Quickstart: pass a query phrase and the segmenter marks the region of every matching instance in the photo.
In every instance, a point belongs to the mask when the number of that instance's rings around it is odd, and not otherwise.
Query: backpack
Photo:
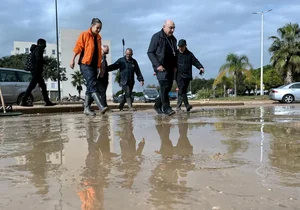
[[[34,66],[33,61],[34,60],[33,55],[34,54],[36,49],[34,49],[32,53],[31,51],[27,56],[24,63],[24,70],[27,71],[32,71],[34,70]]]

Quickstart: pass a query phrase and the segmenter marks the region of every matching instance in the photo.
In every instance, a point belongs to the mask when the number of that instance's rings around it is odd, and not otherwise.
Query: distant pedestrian
[[[42,39],[38,39],[37,41],[37,45],[33,44],[30,49],[30,50],[32,54],[32,65],[33,69],[31,72],[32,77],[29,85],[21,101],[20,106],[33,106],[27,102],[28,98],[31,94],[32,91],[36,86],[38,83],[40,87],[42,92],[43,98],[45,102],[45,106],[53,106],[57,104],[52,103],[49,98],[47,88],[44,80],[42,75],[43,71],[43,66],[45,63],[44,56],[43,58],[45,47],[46,49],[46,40]]]
[[[166,20],[164,23],[163,28],[158,32],[153,35],[150,42],[147,54],[151,62],[155,73],[159,82],[160,88],[160,95],[157,99],[155,103],[154,108],[158,114],[163,113],[167,115],[173,115],[175,112],[170,105],[169,93],[172,87],[174,78],[174,73],[177,68],[177,58],[176,51],[177,41],[173,34],[175,30],[175,23],[171,20]]]
[[[132,106],[132,92],[135,82],[134,74],[136,74],[138,80],[143,87],[144,83],[144,79],[143,77],[137,61],[132,57],[133,55],[133,51],[131,48],[127,48],[125,52],[125,56],[120,58],[113,64],[107,67],[111,70],[114,70],[119,69],[120,71],[120,84],[122,88],[125,93],[125,97],[122,100],[118,108],[122,111],[126,101],[127,104],[129,109],[129,110],[133,111],[134,110]]]
[[[178,49],[177,53],[178,57],[178,62],[176,76],[176,80],[178,88],[178,99],[177,104],[176,111],[180,111],[181,109],[182,102],[184,102],[187,111],[191,111],[192,107],[189,103],[187,95],[187,91],[191,80],[193,79],[192,72],[192,66],[194,66],[200,70],[200,74],[204,74],[204,68],[203,66],[194,55],[192,52],[187,49],[187,45],[186,40],[182,39],[178,41]]]
[[[102,28],[102,24],[101,20],[97,18],[93,18],[91,24],[90,28],[86,31],[82,32],[79,37],[74,48],[74,54],[72,58],[69,66],[73,69],[75,65],[75,59],[79,54],[80,56],[78,63],[80,67],[80,70],[87,83],[87,88],[85,96],[84,109],[84,114],[92,116],[96,114],[90,109],[91,100],[93,99],[103,114],[107,111],[107,107],[102,104],[100,95],[98,91],[98,85],[99,81],[97,79],[97,73],[101,67],[102,54],[101,43],[101,39],[100,32]]]

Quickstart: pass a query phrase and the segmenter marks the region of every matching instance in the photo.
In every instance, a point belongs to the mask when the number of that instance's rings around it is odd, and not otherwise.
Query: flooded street
[[[135,209],[250,209],[300,209],[300,105],[289,106],[278,106],[245,108],[199,108],[190,113],[177,114],[171,117],[156,115],[153,111],[123,112],[115,112],[93,118],[85,117],[81,113],[50,115],[25,115],[18,117],[0,118],[0,210],[31,210],[62,210]]]

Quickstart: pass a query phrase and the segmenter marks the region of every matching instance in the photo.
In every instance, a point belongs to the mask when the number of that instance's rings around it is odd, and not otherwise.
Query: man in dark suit
[[[176,72],[177,64],[176,48],[177,44],[177,39],[173,35],[175,28],[175,23],[171,20],[166,20],[161,30],[153,35],[147,53],[149,58],[151,62],[156,76],[160,86],[160,97],[157,98],[154,108],[158,114],[163,113],[167,115],[173,115],[175,112],[170,105],[169,93],[172,87],[173,82],[174,78],[174,72]]]
[[[137,79],[143,87],[144,83],[144,79],[141,72],[138,64],[136,60],[132,57],[133,55],[133,51],[131,48],[127,48],[125,52],[125,56],[120,58],[113,64],[109,66],[108,65],[108,69],[113,70],[119,69],[120,71],[120,81],[119,81],[122,88],[125,93],[125,99],[123,99],[119,106],[120,111],[122,111],[126,101],[127,104],[129,109],[129,110],[133,111],[134,110],[132,106],[132,92],[134,85],[135,81],[134,74],[138,75],[137,76]]]

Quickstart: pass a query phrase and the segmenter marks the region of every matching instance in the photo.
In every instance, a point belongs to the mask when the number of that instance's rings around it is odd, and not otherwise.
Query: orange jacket
[[[87,31],[82,32],[79,36],[73,51],[74,51],[76,55],[80,54],[84,49],[84,55],[81,62],[84,64],[90,65],[92,61],[94,50],[94,36],[91,31],[89,28]],[[97,34],[98,50],[98,62],[97,67],[99,68],[101,67],[102,55],[102,51],[101,47],[102,45],[101,38],[100,34]]]

